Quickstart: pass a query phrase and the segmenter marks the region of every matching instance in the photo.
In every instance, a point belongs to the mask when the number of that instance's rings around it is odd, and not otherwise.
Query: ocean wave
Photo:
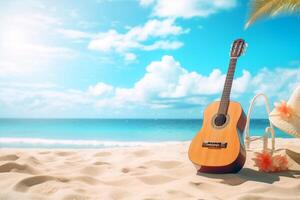
[[[8,146],[19,147],[33,147],[31,146],[38,147],[78,147],[95,148],[116,147],[129,147],[144,146],[148,146],[166,144],[177,144],[182,142],[176,141],[168,141],[156,142],[134,141],[112,141],[90,140],[67,140],[55,139],[33,138],[9,138],[5,137],[7,138],[0,138],[0,143],[2,147],[5,146],[10,147]]]

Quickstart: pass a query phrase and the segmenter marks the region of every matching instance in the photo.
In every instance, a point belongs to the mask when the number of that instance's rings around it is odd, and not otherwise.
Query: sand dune
[[[194,167],[188,159],[187,154],[188,143],[130,148],[77,150],[43,149],[0,149],[0,200],[25,200],[30,199],[53,200],[88,200],[111,199],[142,199],[146,200],[163,199],[227,199],[248,200],[252,199],[293,200],[300,200],[300,174],[299,155],[292,151],[286,151],[286,148],[300,151],[300,139],[277,139],[278,153],[289,155],[290,170],[282,173],[261,173],[252,164],[253,151],[248,151],[245,167],[237,174],[225,174],[221,175],[197,173]],[[253,149],[258,149],[258,143],[252,145]]]

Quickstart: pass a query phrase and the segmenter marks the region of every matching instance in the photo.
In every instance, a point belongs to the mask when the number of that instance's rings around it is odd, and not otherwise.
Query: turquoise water
[[[45,147],[49,148],[53,147],[90,148],[121,146],[128,146],[145,145],[150,143],[186,141],[191,140],[201,127],[203,120],[187,119],[0,119],[0,147]],[[264,119],[251,120],[250,135],[262,135],[269,122]],[[289,137],[288,135],[276,129],[276,137]]]

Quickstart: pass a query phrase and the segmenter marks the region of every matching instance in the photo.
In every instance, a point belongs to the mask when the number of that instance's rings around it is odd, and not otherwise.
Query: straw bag
[[[261,93],[254,96],[254,97],[251,101],[248,111],[247,116],[247,120],[245,130],[245,145],[247,150],[250,150],[250,146],[251,142],[258,140],[262,140],[263,142],[263,150],[266,151],[268,151],[267,150],[271,152],[272,155],[275,150],[275,131],[272,123],[269,121],[269,126],[267,128],[266,126],[265,132],[262,136],[258,137],[257,136],[253,137],[254,136],[250,137],[249,131],[250,127],[250,118],[253,107],[255,102],[258,98],[259,97],[263,97],[265,104],[266,111],[268,115],[269,116],[270,110],[270,107],[268,98],[265,94]],[[271,135],[271,149],[268,148],[268,140]],[[268,121],[269,119],[270,118],[268,116]]]

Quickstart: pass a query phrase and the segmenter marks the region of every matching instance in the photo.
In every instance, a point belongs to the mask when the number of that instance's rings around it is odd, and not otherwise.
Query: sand
[[[189,143],[185,143],[156,145],[143,147],[106,149],[6,149],[0,149],[0,200],[15,200],[40,199],[67,200],[132,199],[236,199],[244,200],[257,199],[282,200],[286,199],[293,200],[300,200],[300,171],[299,154],[288,157],[290,170],[282,173],[266,173],[260,172],[255,168],[252,159],[254,150],[259,149],[258,142],[252,145],[253,149],[247,152],[247,160],[244,168],[237,174],[197,174],[194,167],[188,159],[187,152]],[[300,152],[300,139],[276,139],[277,153],[286,154],[286,148]]]

